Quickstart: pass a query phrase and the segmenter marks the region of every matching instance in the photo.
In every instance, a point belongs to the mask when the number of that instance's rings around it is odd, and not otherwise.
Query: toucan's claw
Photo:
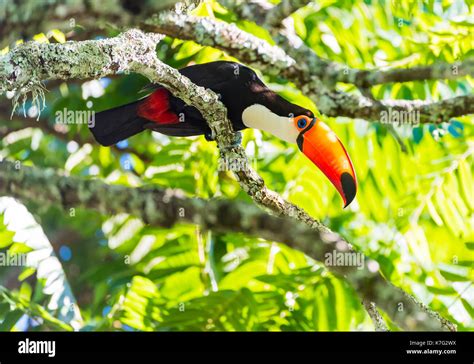
[[[240,132],[235,132],[234,135],[234,142],[232,146],[235,147],[240,146],[242,142],[242,133]]]
[[[209,132],[205,132],[204,136],[206,140],[206,141],[210,142],[215,141],[214,134],[212,131],[207,131]]]

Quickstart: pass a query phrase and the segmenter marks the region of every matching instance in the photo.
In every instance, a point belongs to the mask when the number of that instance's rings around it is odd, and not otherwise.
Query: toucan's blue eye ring
[[[307,124],[307,120],[304,118],[302,118],[298,120],[297,123],[298,128],[302,129],[306,127]]]

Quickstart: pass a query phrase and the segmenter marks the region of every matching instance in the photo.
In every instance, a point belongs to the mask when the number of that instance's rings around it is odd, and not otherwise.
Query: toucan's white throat
[[[242,118],[243,123],[248,127],[262,130],[268,132],[285,141],[292,143],[296,143],[299,132],[294,125],[291,117],[285,117],[277,115],[264,106],[259,104],[255,104],[248,107],[243,111]]]

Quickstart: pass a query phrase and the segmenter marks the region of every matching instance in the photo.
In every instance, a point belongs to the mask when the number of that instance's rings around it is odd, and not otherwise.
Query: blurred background
[[[107,216],[88,210],[74,209],[67,211],[29,201],[24,206],[7,196],[0,198],[0,253],[27,253],[27,266],[0,267],[0,330],[264,330],[373,330],[373,325],[352,288],[309,257],[282,244],[237,234],[216,234],[191,225],[177,225],[169,229],[146,226],[140,219],[127,215]],[[357,199],[344,210],[340,197],[327,179],[293,146],[254,129],[243,131],[243,146],[267,185],[346,238],[359,251],[378,262],[385,277],[458,325],[459,330],[474,329],[473,219],[474,199],[473,186],[474,116],[464,116],[444,124],[395,127],[395,132],[383,124],[345,118],[325,118],[330,127],[336,132],[352,157],[359,183]],[[48,82],[44,110],[30,100],[12,113],[11,99],[0,99],[0,157],[9,160],[130,187],[150,185],[182,189],[188,196],[221,197],[251,202],[229,171],[218,171],[218,149],[203,137],[171,138],[147,131],[109,148],[101,147],[93,139],[86,125],[65,125],[55,122],[58,110],[104,110],[136,100],[148,80],[138,75],[124,74],[90,81]],[[406,67],[431,64],[437,61],[453,62],[474,57],[474,4],[469,1],[355,1],[325,0],[306,6],[292,15],[296,32],[318,55],[357,68]],[[449,81],[426,81],[379,85],[371,88],[375,98],[436,100],[473,93],[474,78],[465,77]],[[166,38],[157,47],[158,58],[175,68],[218,60],[235,60],[223,52],[188,41]],[[269,33],[254,23],[243,20],[213,1],[205,1],[191,13],[229,22],[272,43]],[[111,26],[94,34],[77,22],[69,32],[54,30],[34,36],[37,42],[59,42],[115,36],[119,31]],[[258,73],[268,86],[288,100],[317,112],[317,107],[287,80]],[[357,93],[356,87],[340,83],[340,90]],[[397,329],[387,318],[391,330]]]

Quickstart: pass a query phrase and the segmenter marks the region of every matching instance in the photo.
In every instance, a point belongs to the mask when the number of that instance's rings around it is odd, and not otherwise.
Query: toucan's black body
[[[266,106],[276,114],[282,116],[305,115],[309,117],[313,116],[312,112],[289,102],[270,90],[251,69],[238,63],[223,61],[189,66],[178,71],[187,77],[195,84],[212,90],[219,95],[220,99],[227,108],[228,116],[233,125],[234,130],[238,131],[246,128],[242,121],[242,113],[249,105],[258,104]],[[163,123],[155,122],[138,115],[138,108],[144,99],[117,108],[97,113],[95,117],[95,125],[91,130],[98,142],[104,145],[111,145],[138,133],[147,128],[171,136],[181,136],[210,135],[210,129],[199,111],[194,107],[188,105],[178,98],[168,94],[169,104],[169,110],[178,116],[180,123]],[[152,84],[149,89],[155,91],[162,86]]]
[[[286,141],[297,144],[299,148],[329,179],[340,193],[346,206],[352,201],[356,193],[356,178],[352,163],[342,143],[326,124],[314,116],[311,111],[289,102],[269,89],[250,68],[234,62],[219,61],[182,68],[179,72],[190,79],[195,84],[212,90],[219,95],[220,99],[227,109],[227,114],[236,132],[248,127],[260,129]],[[170,136],[184,136],[205,135],[208,140],[212,137],[209,127],[199,111],[173,95],[161,85],[152,85],[148,96],[130,104],[97,113],[91,131],[100,144],[108,146],[148,129]]]

